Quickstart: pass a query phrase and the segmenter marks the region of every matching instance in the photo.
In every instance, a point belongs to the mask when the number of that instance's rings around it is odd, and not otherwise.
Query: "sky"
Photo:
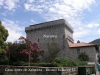
[[[17,40],[18,40],[19,37],[22,36],[26,37],[25,28],[25,27],[29,27],[27,26],[32,25],[44,22],[60,19],[64,19],[73,27],[74,31],[73,38],[75,42],[78,40],[82,41],[80,42],[85,42],[87,43],[93,41],[95,39],[96,39],[100,38],[100,0],[0,0],[0,19],[2,22],[3,26],[8,30],[9,34],[9,36],[7,40],[9,42],[13,42]]]

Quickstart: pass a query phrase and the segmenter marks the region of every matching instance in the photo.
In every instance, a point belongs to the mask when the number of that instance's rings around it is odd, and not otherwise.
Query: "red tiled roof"
[[[85,47],[96,46],[96,44],[83,43],[84,42],[80,43],[74,43],[70,44],[71,49],[72,48],[77,47]]]

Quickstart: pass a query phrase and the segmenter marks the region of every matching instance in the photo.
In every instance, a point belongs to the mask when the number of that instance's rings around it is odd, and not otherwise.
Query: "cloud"
[[[87,36],[91,31],[92,34],[92,31],[87,29],[90,28],[88,29],[92,28],[97,27],[100,25],[97,23],[93,23],[85,24],[82,22],[82,18],[84,18],[84,13],[82,12],[86,11],[90,11],[91,10],[91,6],[94,4],[96,4],[96,1],[94,0],[25,0],[22,2],[21,0],[20,4],[21,2],[24,7],[26,11],[31,12],[29,11],[39,13],[40,15],[48,21],[53,20],[64,18],[71,26],[73,26],[75,32],[74,33],[74,38],[77,39]],[[20,28],[16,22],[9,20],[5,19],[7,20],[3,20],[5,21],[3,22],[5,26],[9,29],[11,39],[12,38],[14,38],[15,41],[16,37],[11,34],[13,34],[17,36],[17,40],[18,38],[18,36],[23,35]],[[0,0],[0,7],[2,7],[8,10],[15,10],[19,5],[18,6],[19,0]],[[34,23],[34,20],[31,19],[30,22]],[[13,26],[13,24],[15,26],[15,30]],[[10,38],[7,39],[11,40]],[[3,15],[5,15],[4,13]],[[7,25],[9,26],[6,26]],[[99,30],[98,31],[99,33]]]
[[[94,4],[96,4],[96,1],[94,0],[53,0],[55,1],[50,0],[46,1],[48,0],[45,0],[41,1],[38,2],[36,1],[30,2],[32,3],[26,2],[24,5],[25,9],[28,11],[36,12],[38,13],[42,12],[41,14],[47,21],[59,19],[63,18],[67,20],[71,26],[73,26],[75,32],[74,33],[74,38],[77,39],[87,36],[90,32],[92,30],[88,30],[88,27],[90,27],[90,28],[94,26],[96,27],[100,26],[98,24],[86,25],[82,22],[82,20],[84,16],[83,11],[89,11],[91,10],[91,6]],[[81,30],[79,29],[80,27],[81,29]]]
[[[42,12],[42,8],[41,10],[42,6],[36,6],[32,4],[27,4],[25,3],[24,5],[26,10],[29,11],[31,11],[40,12],[38,13]]]
[[[88,28],[92,28],[100,26],[99,24],[95,23],[91,23],[87,25]]]
[[[6,16],[6,12],[2,13],[0,13],[1,15]]]
[[[76,17],[77,19],[81,19],[80,16],[82,16],[82,11],[86,9],[89,10],[90,10],[90,4],[91,6],[94,2],[95,4],[95,0],[87,0],[89,1],[85,0],[54,0],[56,1],[48,0],[49,1],[44,0],[34,1],[32,0],[31,2],[29,1],[24,4],[24,6],[27,11],[31,11],[40,13],[41,12],[45,12],[41,14],[44,15],[46,19],[52,20],[60,18],[64,18],[68,20],[72,19],[73,17],[75,21]]]
[[[7,39],[8,42],[13,42],[17,40],[19,40],[17,39],[21,36],[25,36],[22,32],[24,31],[24,27],[19,26],[17,23],[17,22],[12,21],[7,19],[4,19],[3,22],[2,22],[5,27],[8,31],[9,35]]]
[[[95,39],[99,38],[98,35],[99,33],[100,35],[100,27],[99,29],[100,24],[98,23],[94,23],[90,22],[92,23],[86,24],[83,26],[79,26],[75,29],[74,33],[73,37],[74,35],[74,39],[75,41],[79,40],[82,41],[80,40],[84,41],[83,40],[86,42],[89,42]]]
[[[98,28],[97,33],[100,34],[100,29],[99,30]]]
[[[16,6],[19,4],[16,4],[20,1],[18,0],[0,0],[0,7],[3,7],[8,10],[13,10],[18,7]]]
[[[80,11],[84,9],[89,9],[89,7],[93,2],[94,4],[95,0],[64,0],[64,3],[68,5],[69,5],[76,10]]]
[[[4,0],[0,0],[0,8],[3,4]]]
[[[34,2],[34,0],[26,0],[30,3]]]
[[[75,31],[73,35],[74,36],[73,39],[74,37],[74,42],[78,42],[76,41],[79,40],[82,42],[87,42],[87,43],[91,41],[92,39],[93,41],[93,35],[95,35],[95,31],[92,30],[85,27],[80,28],[82,27],[80,27],[76,30]]]
[[[32,24],[34,24],[38,22],[33,19],[30,20]]]
[[[85,29],[84,31],[83,29],[81,30],[82,29],[75,31],[74,36],[73,34],[74,38],[74,39],[78,39],[89,34],[90,30]]]

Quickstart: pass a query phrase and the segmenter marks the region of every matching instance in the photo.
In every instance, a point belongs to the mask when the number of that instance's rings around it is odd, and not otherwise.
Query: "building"
[[[76,59],[77,59],[76,56],[77,58],[79,53],[80,54],[82,52],[86,52],[88,54],[89,58],[89,59],[91,62],[96,61],[96,55],[98,52],[98,51],[97,47],[98,49],[97,45],[93,44],[86,43],[82,42],[78,42],[76,43],[70,44],[69,48],[70,47],[71,54],[71,58]]]
[[[27,37],[28,38],[33,41],[38,41],[40,46],[40,47],[46,51],[48,51],[47,44],[48,43],[53,42],[51,41],[55,41],[61,45],[63,45],[63,46],[62,50],[58,53],[58,56],[62,56],[67,57],[71,59],[76,60],[78,59],[78,55],[80,52],[84,52],[84,51],[89,55],[90,61],[95,61],[96,59],[96,57],[97,49],[95,44],[82,43],[78,41],[78,43],[74,43],[73,36],[73,32],[74,32],[72,27],[68,22],[63,19],[58,19],[60,20],[57,20],[46,22],[33,25],[29,25],[31,26],[25,28],[25,30]]]

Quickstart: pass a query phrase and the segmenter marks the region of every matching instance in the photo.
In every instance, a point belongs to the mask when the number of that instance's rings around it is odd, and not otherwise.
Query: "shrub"
[[[88,62],[86,61],[79,61],[71,60],[67,58],[63,58],[57,57],[54,59],[54,62],[56,62],[57,67],[67,67],[80,66],[87,65]]]
[[[33,63],[29,64],[32,66],[36,66],[47,67],[56,67],[56,63]]]
[[[89,57],[85,52],[81,52],[78,56],[78,59],[81,61],[89,61]]]
[[[7,65],[8,63],[8,57],[5,55],[3,55],[1,59],[0,57],[0,65]]]

